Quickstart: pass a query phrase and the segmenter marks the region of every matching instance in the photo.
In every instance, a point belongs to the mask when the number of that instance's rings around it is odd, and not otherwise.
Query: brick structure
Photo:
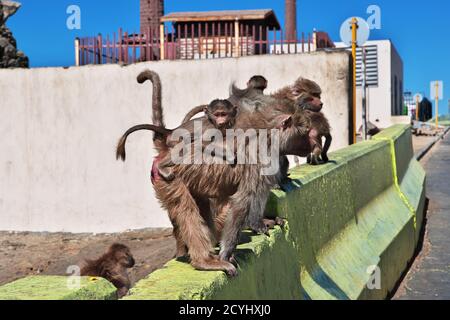
[[[285,24],[286,40],[289,41],[295,42],[297,39],[297,23],[296,19],[297,19],[296,11],[297,9],[296,0],[285,0]]]
[[[164,0],[140,0],[140,27],[141,33],[145,33],[146,29],[147,31],[149,26],[154,31],[156,36],[159,36],[159,31],[160,19],[164,14]]]

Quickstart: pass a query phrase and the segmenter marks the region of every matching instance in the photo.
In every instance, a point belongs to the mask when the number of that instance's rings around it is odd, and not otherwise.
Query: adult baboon
[[[266,202],[271,188],[276,182],[276,174],[261,175],[261,170],[266,166],[258,162],[257,164],[238,164],[233,166],[225,164],[216,165],[206,164],[178,164],[173,167],[174,180],[155,179],[154,186],[156,194],[162,205],[168,212],[174,228],[174,234],[187,248],[192,265],[196,268],[202,270],[222,270],[231,275],[235,275],[237,271],[234,265],[229,262],[232,258],[232,253],[237,244],[239,233],[246,221],[250,211],[263,213]],[[273,145],[281,155],[290,154],[296,154],[298,147],[298,137],[304,134],[304,120],[302,115],[297,113],[284,113],[275,111],[272,115],[264,114],[260,112],[240,113],[236,120],[235,128],[250,129],[255,129],[258,137],[262,135],[267,135],[267,131],[257,131],[261,129],[279,129],[280,137],[279,146]],[[213,240],[216,233],[214,220],[210,211],[209,199],[215,199],[218,205],[229,208],[229,213],[226,218],[220,240],[221,247],[219,257],[213,253]],[[155,145],[160,153],[157,160],[167,155],[168,146],[160,146],[166,142],[161,138]],[[159,115],[158,123],[162,123],[162,106],[153,104],[154,116]],[[272,147],[271,135],[267,140],[268,147]]]

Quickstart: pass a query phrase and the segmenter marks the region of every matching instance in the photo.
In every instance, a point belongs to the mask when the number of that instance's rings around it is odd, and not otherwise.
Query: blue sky
[[[429,81],[434,80],[444,80],[444,101],[440,101],[440,113],[447,113],[450,96],[450,17],[450,1],[446,0],[410,1],[406,0],[298,0],[298,31],[311,32],[314,28],[328,32],[333,40],[339,41],[339,28],[343,21],[350,16],[369,17],[366,12],[369,5],[378,5],[381,9],[381,30],[372,30],[371,39],[391,39],[402,57],[404,64],[405,90],[422,93],[429,97]],[[120,27],[131,32],[139,29],[139,0],[19,0],[23,5],[20,11],[8,21],[8,25],[12,30],[18,42],[18,46],[30,57],[31,67],[54,66],[68,66],[74,64],[74,39],[78,36],[91,36],[99,33],[110,34]],[[222,1],[200,0],[165,0],[165,12],[183,11],[270,8],[274,9],[281,23],[284,24],[284,0],[230,0]],[[82,26],[81,30],[70,30],[66,29],[67,7],[73,4],[80,6]]]

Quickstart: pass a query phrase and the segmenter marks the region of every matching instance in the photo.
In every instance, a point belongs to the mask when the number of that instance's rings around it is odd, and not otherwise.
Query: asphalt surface
[[[393,299],[410,300],[450,300],[450,133],[446,137],[435,145],[428,155],[425,156],[421,162],[427,173],[427,180],[426,189],[429,200],[426,228],[422,250],[413,264],[410,270],[404,279]]]

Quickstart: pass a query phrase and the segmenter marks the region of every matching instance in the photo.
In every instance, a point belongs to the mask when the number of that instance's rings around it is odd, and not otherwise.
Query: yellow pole
[[[234,29],[235,33],[234,38],[235,43],[236,57],[240,57],[240,44],[239,27],[239,21],[240,20],[236,19],[234,25]]]
[[[435,86],[436,90],[435,96],[436,104],[435,102],[436,110],[435,109],[436,116],[436,129],[438,129],[438,122],[439,124],[438,117],[438,108],[439,92],[439,84],[436,80]]]
[[[353,108],[352,113],[353,121],[352,125],[353,135],[353,144],[357,143],[356,142],[356,56],[357,38],[357,34],[358,22],[356,18],[353,18],[351,23],[352,25],[352,46],[353,68]]]
[[[161,60],[165,60],[165,27],[163,22],[160,26],[160,58]]]
[[[420,106],[419,100],[419,96],[416,96],[416,121],[419,121],[419,104]]]

